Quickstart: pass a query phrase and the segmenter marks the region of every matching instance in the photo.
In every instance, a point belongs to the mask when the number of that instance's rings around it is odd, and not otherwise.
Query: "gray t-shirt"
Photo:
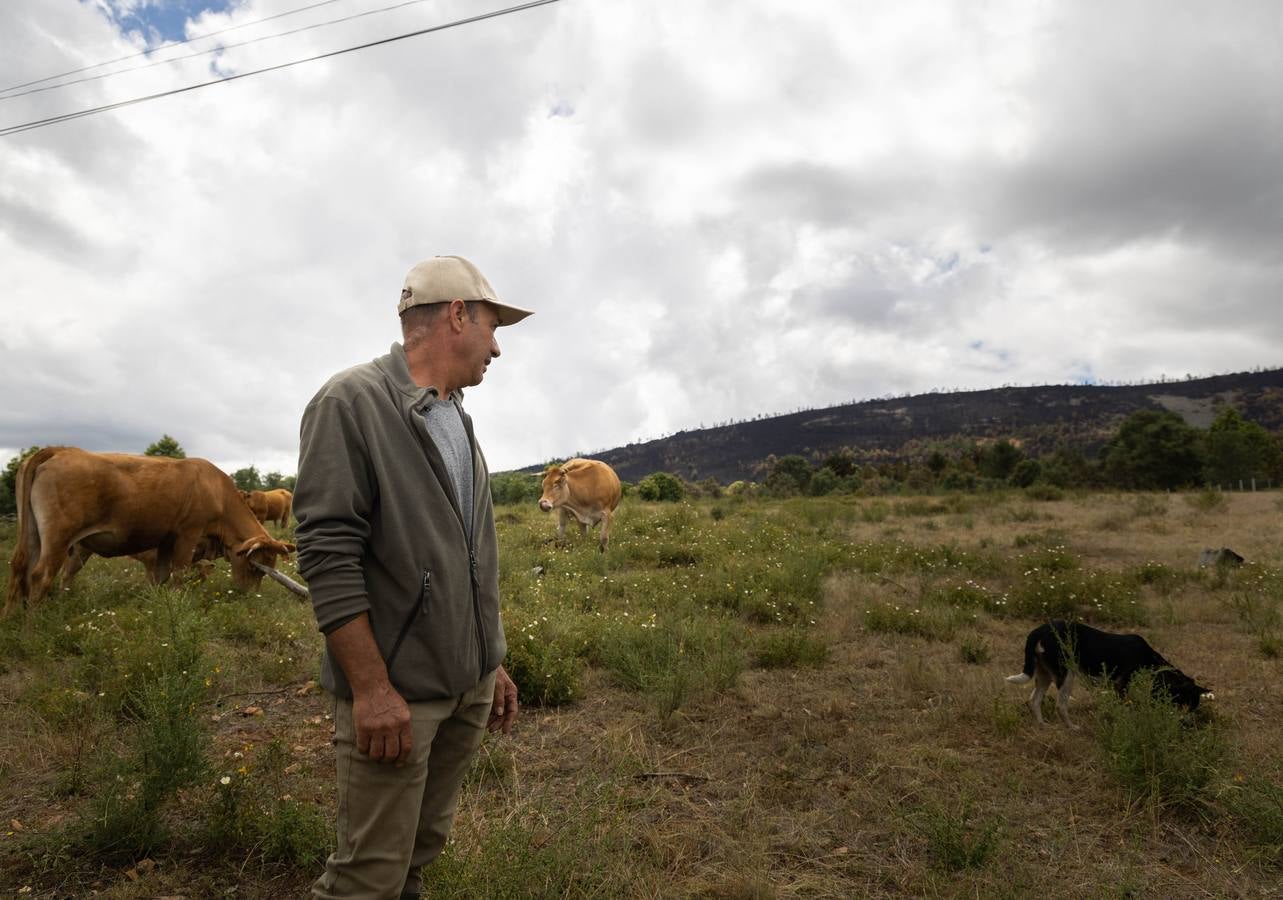
[[[458,500],[469,539],[471,539],[474,498],[473,493],[474,470],[471,449],[461,415],[454,402],[447,399],[433,401],[423,412],[427,430],[442,457]]]

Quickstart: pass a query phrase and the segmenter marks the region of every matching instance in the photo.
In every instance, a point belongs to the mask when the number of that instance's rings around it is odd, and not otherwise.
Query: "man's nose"
[[[492,341],[490,350],[490,354],[492,358],[501,356],[500,348],[496,339],[492,337]]]

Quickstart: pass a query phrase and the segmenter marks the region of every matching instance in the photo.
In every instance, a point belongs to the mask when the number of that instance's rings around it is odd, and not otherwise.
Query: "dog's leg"
[[[1074,673],[1071,668],[1066,674],[1063,682],[1058,689],[1057,701],[1056,705],[1058,714],[1067,727],[1072,730],[1078,730],[1076,726],[1070,721],[1068,708],[1070,695],[1074,679]]]
[[[1035,719],[1040,724],[1044,723],[1041,711],[1042,700],[1051,682],[1051,675],[1044,667],[1038,666],[1035,673],[1035,687],[1029,699],[1028,704]]]

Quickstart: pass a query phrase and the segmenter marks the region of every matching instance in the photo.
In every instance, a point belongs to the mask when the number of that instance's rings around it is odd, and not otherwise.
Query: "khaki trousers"
[[[312,887],[315,900],[394,900],[420,897],[419,868],[435,859],[444,848],[455,813],[460,787],[483,736],[493,700],[495,673],[490,673],[472,690],[458,697],[409,704],[413,739],[411,758],[403,767],[374,762],[356,750],[351,701],[337,699],[334,719],[338,786],[337,848],[327,861],[325,871]]]

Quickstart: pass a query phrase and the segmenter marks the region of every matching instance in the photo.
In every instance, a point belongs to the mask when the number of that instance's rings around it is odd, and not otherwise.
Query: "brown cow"
[[[294,545],[271,539],[246,506],[229,476],[206,460],[94,453],[71,447],[49,447],[24,460],[17,474],[18,531],[5,614],[18,602],[37,601],[47,595],[60,569],[73,557],[82,562],[91,553],[109,557],[156,552],[154,559],[143,557],[152,581],[163,584],[174,570],[191,565],[200,541],[216,542],[231,563],[234,583],[241,589],[257,588],[263,574],[256,564],[273,567],[277,557],[294,552]]]
[[[546,512],[556,508],[559,512],[558,537],[564,537],[566,523],[573,517],[579,524],[581,534],[585,534],[589,525],[601,524],[599,547],[602,552],[606,551],[612,515],[621,498],[622,492],[619,478],[610,466],[598,460],[576,458],[560,465],[551,465],[545,470],[539,507]]]
[[[265,491],[240,491],[241,495],[260,523],[271,521],[283,528],[289,525],[292,503],[292,492],[282,488]]]

